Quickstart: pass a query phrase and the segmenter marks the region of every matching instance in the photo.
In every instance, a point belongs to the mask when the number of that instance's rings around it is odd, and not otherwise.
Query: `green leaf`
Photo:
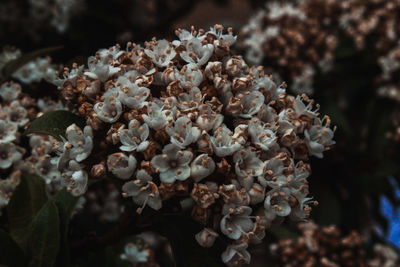
[[[212,248],[208,249],[200,246],[195,239],[195,234],[202,230],[203,226],[192,219],[189,216],[175,215],[163,215],[160,219],[160,233],[166,236],[170,243],[173,251],[175,262],[177,267],[184,267],[188,266],[195,267],[218,267],[223,266],[220,256],[224,248],[222,240],[218,238]]]
[[[0,229],[0,265],[5,265],[11,267],[26,266],[27,264],[27,258],[22,250],[15,242],[8,233]]]
[[[59,213],[56,205],[53,200],[49,200],[42,208],[34,219],[31,226],[28,242],[28,251],[31,258],[31,266],[50,267],[54,265],[60,246],[60,226]]]
[[[45,190],[45,183],[43,179],[36,175],[30,174],[23,174],[19,185],[18,185],[11,198],[7,208],[7,212],[9,221],[11,235],[23,250],[26,250],[27,232],[29,230],[30,224],[37,213],[47,201],[47,196]]]
[[[63,189],[56,194],[52,199],[58,208],[60,224],[60,252],[57,257],[57,262],[56,266],[69,266],[70,264],[69,250],[68,239],[68,230],[71,214],[76,204],[77,198],[73,197],[70,193]]]
[[[59,111],[54,111],[46,113],[34,120],[26,130],[24,134],[31,134],[33,133],[51,135],[60,140],[60,136],[65,136],[65,132],[67,127],[75,123],[78,126],[82,128],[85,126],[85,120],[81,117],[68,111],[58,110]]]
[[[5,81],[6,80],[7,80],[13,73],[26,64],[31,61],[38,57],[43,56],[55,51],[59,50],[63,48],[63,46],[53,46],[55,47],[50,47],[41,49],[27,53],[18,58],[7,63],[1,70],[1,75]]]

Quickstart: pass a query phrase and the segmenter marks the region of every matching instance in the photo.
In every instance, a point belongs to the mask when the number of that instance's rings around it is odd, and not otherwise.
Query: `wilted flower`
[[[203,247],[209,248],[212,247],[215,241],[215,240],[218,236],[218,234],[211,229],[209,228],[204,228],[204,229],[195,235],[196,241]]]

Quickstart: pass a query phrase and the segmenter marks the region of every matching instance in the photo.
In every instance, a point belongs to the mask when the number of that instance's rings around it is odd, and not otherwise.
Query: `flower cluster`
[[[374,252],[369,255],[365,252],[366,243],[364,239],[355,231],[345,236],[340,231],[336,226],[329,226],[321,227],[311,222],[299,224],[302,235],[297,240],[287,239],[280,240],[279,243],[271,245],[273,256],[278,266],[337,266],[366,266],[370,267],[381,266],[398,266],[399,260],[397,253],[390,247],[379,244],[374,245]]]
[[[285,84],[277,86],[261,67],[251,67],[238,55],[232,55],[230,48],[236,39],[230,28],[226,33],[221,25],[217,25],[208,30],[176,30],[178,40],[171,41],[154,39],[142,46],[129,42],[125,51],[119,45],[98,51],[95,56],[88,58],[88,69],[74,65],[72,69],[66,69],[62,77],[54,80],[65,100],[75,105],[79,115],[85,118],[87,125],[83,130],[72,124],[66,131],[67,138],[58,144],[58,155],[51,160],[62,173],[62,179],[76,196],[85,193],[88,178],[113,177],[124,182],[121,193],[125,197],[131,197],[138,206],[139,214],[146,205],[156,210],[161,208],[165,199],[191,197],[195,203],[191,214],[194,219],[204,224],[205,229],[196,235],[196,240],[203,246],[210,247],[220,233],[232,241],[222,256],[223,261],[231,267],[250,262],[250,255],[246,250],[249,244],[258,243],[265,237],[265,228],[288,217],[294,220],[305,220],[311,209],[309,204],[316,204],[308,196],[307,177],[312,173],[307,159],[311,156],[323,158],[323,152],[335,143],[332,139],[334,134],[327,116],[320,118],[313,101],[304,95],[295,97],[287,94]]]
[[[327,71],[331,69],[334,58],[334,51],[337,45],[337,15],[339,14],[340,8],[338,1],[312,0],[306,0],[295,3],[283,3],[279,1],[268,2],[264,10],[261,10],[251,18],[247,25],[244,26],[241,31],[241,40],[238,47],[245,51],[245,57],[251,64],[262,64],[269,67],[267,71],[271,73],[274,72],[280,77],[288,82],[291,90],[295,92],[300,92],[313,93],[313,82],[314,76],[317,71]]]
[[[23,138],[21,134],[31,121],[40,116],[46,111],[58,109],[63,105],[48,98],[43,98],[39,100],[34,99],[22,92],[21,85],[15,82],[5,82],[0,87],[0,96],[1,100],[0,111],[0,173],[2,178],[0,181],[0,209],[7,205],[13,191],[20,181],[21,172],[36,173],[45,179],[48,185],[50,190],[52,190],[54,183],[59,177],[59,173],[51,162],[49,154],[52,149],[52,138],[35,135],[30,137],[29,142],[29,152],[21,144]]]
[[[51,59],[47,57],[39,57],[29,62],[21,67],[16,71],[12,74],[12,78],[16,79],[20,82],[24,84],[30,84],[42,81],[43,80],[49,82],[53,81],[56,77],[56,67],[51,64]],[[0,70],[9,62],[16,59],[20,58],[22,54],[20,50],[16,48],[6,47],[0,55]]]

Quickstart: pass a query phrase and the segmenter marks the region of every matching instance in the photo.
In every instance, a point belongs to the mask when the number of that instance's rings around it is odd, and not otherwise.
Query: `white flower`
[[[128,243],[125,247],[125,251],[122,255],[121,253],[121,259],[127,260],[131,263],[133,264],[136,263],[143,263],[148,261],[148,258],[150,255],[148,250],[139,250],[138,246],[132,243]]]
[[[265,164],[265,175],[262,175],[258,176],[258,179],[259,183],[265,187],[269,186],[274,187],[278,187],[281,185],[286,183],[286,177],[283,175],[284,167],[282,160],[278,158],[270,158],[272,159],[266,161]]]
[[[312,110],[313,106],[312,102],[309,102],[306,107],[303,101],[303,97],[297,96],[293,103],[293,109],[297,117],[304,115],[310,118],[317,118],[319,114],[318,111],[317,113],[319,107],[317,105],[317,109],[313,110],[315,111]]]
[[[198,242],[200,246],[208,248],[212,247],[218,235],[216,232],[209,228],[204,228],[204,229],[195,235],[195,238],[197,242]]]
[[[123,151],[135,151],[135,150],[139,152],[143,151],[148,147],[149,143],[147,139],[149,135],[149,128],[146,123],[140,124],[140,122],[134,119],[130,121],[129,125],[129,129],[123,129],[119,132],[120,140],[123,145],[119,147]]]
[[[222,123],[224,119],[224,117],[222,114],[218,114],[212,110],[211,106],[207,104],[204,104],[199,107],[200,112],[197,118],[196,122],[201,130],[209,131],[209,130],[218,128]]]
[[[181,151],[178,147],[173,144],[169,144],[162,149],[163,155],[156,155],[151,161],[152,166],[157,169],[160,173],[160,180],[165,183],[172,183],[177,180],[181,181],[185,180],[189,178],[191,169],[189,165],[192,159],[193,155],[190,151]]]
[[[249,134],[252,138],[252,142],[260,148],[265,151],[269,151],[272,148],[276,146],[277,138],[274,131],[266,127],[262,121],[256,118],[250,120],[248,130]]]
[[[177,105],[181,111],[186,112],[194,110],[197,110],[204,98],[201,93],[200,89],[196,87],[190,89],[189,93],[181,93],[178,97]]]
[[[13,101],[12,101],[10,105],[3,108],[5,114],[10,122],[16,123],[19,127],[23,127],[25,124],[29,122],[29,120],[27,117],[27,113],[26,109],[22,106],[21,105],[19,101],[15,100]]]
[[[257,204],[263,202],[265,198],[265,187],[264,187],[257,183],[253,183],[252,187],[248,191],[248,193],[250,197],[250,204]]]
[[[144,114],[142,116],[144,120],[149,126],[151,128],[155,130],[159,130],[165,127],[168,123],[173,117],[174,112],[168,109],[165,109],[162,102],[161,101],[157,99],[153,99],[152,102],[149,102],[147,110],[147,114],[148,115]]]
[[[100,92],[101,86],[101,82],[98,80],[94,80],[92,81],[86,81],[86,86],[82,92],[82,94],[86,96],[91,99],[95,99],[96,97]]]
[[[246,91],[248,92],[241,93],[241,92],[236,95],[236,98],[240,99],[240,102],[243,107],[242,112],[242,113],[238,115],[243,118],[250,118],[258,112],[261,108],[264,103],[265,96],[260,92],[258,91]]]
[[[56,85],[58,89],[62,89],[65,82],[69,82],[74,86],[76,86],[76,82],[77,78],[81,77],[81,76],[83,73],[84,65],[79,66],[79,67],[75,64],[74,64],[72,69],[69,72],[68,70],[63,73],[63,78],[55,77],[54,78],[51,82],[55,85]]]
[[[122,102],[122,103],[130,108],[136,109],[140,109],[141,108],[147,104],[146,100],[150,94],[150,90],[148,88],[144,87],[140,87],[128,78],[124,76],[120,76],[117,81],[116,85],[120,93],[118,95],[118,100]]]
[[[237,151],[242,147],[241,143],[236,139],[233,138],[233,134],[231,130],[224,125],[223,123],[222,126],[217,129],[214,133],[214,135],[210,137],[210,140],[214,150],[215,154],[220,157],[223,157],[231,155]]]
[[[285,92],[284,88],[280,86],[278,87],[273,80],[269,77],[265,75],[259,75],[257,68],[253,68],[252,71],[253,71],[253,75],[255,75],[255,81],[254,90],[258,90],[263,89],[264,91],[269,92],[269,97],[270,95],[271,100],[277,100],[281,94]]]
[[[257,114],[257,118],[259,118],[262,122],[271,124],[272,125],[276,124],[275,123],[275,119],[277,115],[275,110],[271,107],[268,105],[263,104],[260,110]]]
[[[137,161],[135,157],[131,155],[129,155],[129,157],[123,153],[115,153],[113,154],[108,156],[107,162],[108,170],[112,172],[115,176],[121,179],[128,179],[133,175],[135,168],[136,170]]]
[[[94,110],[99,118],[103,121],[109,123],[113,123],[117,121],[121,115],[122,113],[122,105],[120,101],[113,96],[109,96],[111,97],[106,98],[104,102],[99,102],[94,105]]]
[[[14,83],[10,82],[12,83],[5,83],[1,85],[0,90],[0,95],[3,101],[6,102],[12,102],[12,101],[17,99],[18,96],[21,92],[21,87],[18,83]]]
[[[232,31],[232,29],[228,28],[228,33],[224,33],[222,25],[216,25],[212,27],[210,27],[210,29],[207,33],[206,31],[205,37],[208,34],[214,35],[216,37],[214,41],[214,46],[226,46],[230,47],[231,46],[236,42],[237,36],[233,36]]]
[[[153,61],[153,63],[159,67],[164,67],[168,66],[175,57],[176,55],[175,49],[173,48],[172,43],[171,43],[164,39],[160,40],[158,40],[154,42],[152,42],[148,49],[144,49],[145,54]]]
[[[120,68],[111,66],[108,62],[104,62],[102,61],[98,58],[91,56],[93,57],[89,57],[88,62],[89,71],[84,73],[85,75],[94,80],[98,79],[102,82],[106,81],[111,77],[116,74],[122,69]]]
[[[212,55],[214,50],[214,46],[211,44],[204,44],[204,46],[198,38],[193,38],[184,44],[186,49],[180,53],[180,57],[188,63],[194,63],[198,65],[199,66],[203,65],[208,62],[208,61]]]
[[[29,84],[33,82],[38,82],[44,79],[47,81],[51,81],[55,79],[55,70],[50,64],[50,58],[38,58],[29,62],[12,74],[12,76],[22,82],[22,83]]]
[[[225,70],[230,76],[234,77],[238,77],[242,75],[243,73],[247,73],[249,68],[248,66],[241,56],[230,56],[225,62],[224,66]]]
[[[124,51],[122,51],[121,52],[119,44],[114,46],[107,49],[100,49],[100,50],[96,52],[96,54],[100,59],[101,61],[105,63],[109,63],[114,61],[118,59],[120,56],[124,54]]]
[[[334,135],[333,130],[328,127],[324,126],[322,121],[318,118],[317,120],[317,124],[312,126],[309,130],[304,130],[305,139],[309,152],[309,154],[315,156],[319,158],[323,158],[323,151],[328,147],[336,143],[332,140]]]
[[[80,196],[84,194],[87,190],[88,182],[88,175],[85,170],[80,170],[72,173],[70,191],[71,189],[71,194],[75,196]]]
[[[233,161],[235,164],[235,172],[238,177],[238,179],[242,186],[248,190],[250,189],[253,184],[253,177],[262,175],[265,171],[265,166],[264,162],[259,159],[256,154],[251,147],[247,147],[236,152],[233,156]]]
[[[248,246],[246,243],[239,243],[237,244],[232,244],[227,246],[226,250],[222,253],[221,257],[223,261],[227,266],[232,267],[237,267],[242,265],[243,264],[249,264],[251,259],[251,257],[250,253],[246,250]]]
[[[85,167],[74,160],[69,160],[65,166],[61,175],[61,182],[62,186],[67,187],[67,190],[71,192],[71,194],[75,196],[79,196],[83,194],[87,191],[88,179],[88,174],[82,169]]]
[[[22,159],[22,153],[18,151],[16,146],[12,143],[4,143],[0,142],[0,169],[5,169],[9,168],[13,164]]]
[[[90,126],[85,126],[83,132],[77,125],[73,124],[66,129],[66,135],[68,142],[72,146],[67,146],[70,150],[69,154],[71,159],[75,159],[77,162],[81,162],[87,158],[90,154],[92,150],[93,146],[93,139],[92,141],[93,135],[92,130]]]
[[[57,167],[57,165],[52,163],[51,158],[50,156],[46,155],[47,156],[42,156],[35,165],[35,172],[40,176],[46,181],[46,184],[49,184],[53,182],[53,181],[58,182],[61,176],[61,174]]]
[[[173,124],[173,126],[170,126],[166,128],[166,132],[170,135],[170,141],[174,144],[180,148],[184,148],[192,143],[196,142],[198,138],[199,138],[201,133],[198,127],[192,127],[192,123],[190,119],[186,117],[179,117]]]
[[[199,182],[199,181],[213,173],[215,169],[215,164],[212,158],[206,154],[201,154],[196,159],[195,158],[191,164],[191,176],[194,180],[195,182]]]
[[[225,234],[228,237],[232,239],[237,240],[244,234],[246,234],[252,230],[254,224],[250,217],[252,210],[249,206],[241,206],[237,207],[233,204],[225,204],[222,211],[223,217],[220,223],[221,232]]]
[[[201,71],[197,65],[193,63],[189,63],[189,64],[183,66],[180,72],[176,71],[175,74],[175,80],[179,80],[184,88],[186,89],[190,89],[193,87],[198,87],[202,81],[203,79],[203,75]]]
[[[17,137],[17,132],[18,128],[17,124],[13,123],[8,120],[0,120],[0,142],[4,142],[5,143],[14,141]]]
[[[291,197],[295,198],[296,202],[296,205],[291,208],[291,212],[289,216],[291,220],[296,221],[304,221],[309,215],[311,209],[308,204],[312,204],[315,202],[310,198],[306,197],[306,194],[304,194],[299,190],[293,190],[292,193]]]
[[[147,172],[143,170],[139,170],[136,175],[136,180],[125,183],[122,188],[123,193],[125,197],[132,197],[133,201],[137,204],[143,206],[137,211],[141,212],[146,205],[147,205],[156,210],[159,210],[162,206],[162,202],[159,193],[158,187],[152,182],[152,178]]]
[[[277,216],[284,217],[289,215],[291,211],[291,208],[289,203],[290,191],[288,188],[281,188],[281,189],[268,192],[266,198],[264,202],[265,216],[266,219],[270,221],[274,220]]]

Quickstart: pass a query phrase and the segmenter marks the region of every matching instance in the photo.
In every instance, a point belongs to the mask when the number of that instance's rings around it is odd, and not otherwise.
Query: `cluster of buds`
[[[279,243],[271,245],[271,250],[278,266],[306,266],[310,267],[317,266],[329,267],[344,266],[362,266],[366,267],[385,266],[399,266],[399,261],[397,253],[390,247],[379,244],[375,245],[373,255],[368,256],[365,250],[366,242],[355,230],[347,235],[343,235],[336,226],[329,226],[321,227],[311,222],[299,224],[302,234],[297,240],[289,239],[280,240]]]
[[[178,40],[171,41],[154,39],[143,46],[128,43],[125,51],[119,45],[98,51],[95,56],[88,58],[88,69],[74,65],[72,69],[65,69],[63,77],[54,80],[65,100],[75,105],[79,115],[85,118],[87,126],[82,130],[73,125],[67,128],[67,139],[59,144],[59,153],[53,159],[62,175],[62,180],[71,181],[68,186],[76,196],[85,193],[88,178],[99,178],[106,175],[123,181],[122,192],[123,197],[131,197],[139,207],[136,212],[141,212],[146,205],[158,211],[166,199],[191,197],[195,203],[192,213],[194,219],[204,224],[205,229],[196,235],[196,240],[203,246],[210,247],[219,233],[232,240],[221,257],[228,266],[237,266],[250,261],[250,255],[246,249],[250,243],[259,243],[264,237],[266,228],[289,217],[294,220],[302,220],[306,218],[315,202],[308,198],[308,187],[307,178],[311,172],[308,162],[309,156],[323,157],[323,152],[332,146],[334,131],[330,127],[330,119],[326,116],[321,119],[311,100],[306,95],[294,97],[286,93],[285,84],[277,86],[261,67],[249,67],[241,56],[231,54],[230,46],[237,40],[229,28],[226,33],[221,25],[216,25],[209,30],[176,30]]]
[[[249,23],[242,28],[241,33],[241,41],[238,46],[245,51],[245,57],[251,64],[261,64],[268,67],[266,70],[270,73],[274,72],[280,77],[289,83],[290,89],[296,92],[304,92],[308,94],[313,93],[313,82],[314,76],[317,71],[327,71],[331,69],[334,58],[334,51],[337,45],[337,16],[341,10],[338,1],[330,0],[306,0],[295,3],[291,3],[276,1],[268,2],[264,10],[261,10],[250,19]]]

